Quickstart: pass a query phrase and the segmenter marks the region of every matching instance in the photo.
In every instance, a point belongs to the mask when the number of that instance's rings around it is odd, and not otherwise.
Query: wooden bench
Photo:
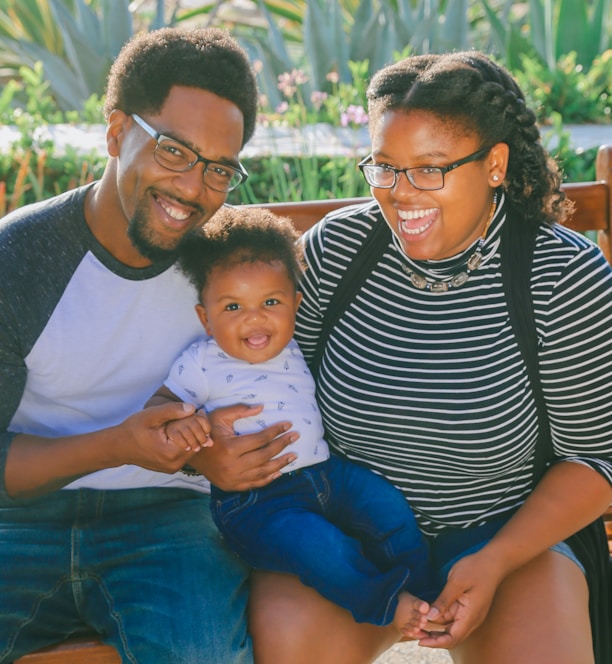
[[[597,240],[608,260],[612,263],[612,146],[602,146],[598,151],[596,165],[596,182],[568,183],[563,186],[569,198],[575,202],[576,207],[574,215],[567,225],[581,232],[597,231]],[[93,635],[89,638],[68,640],[61,644],[44,649],[20,658],[13,664],[116,664],[120,662],[119,654],[111,647],[103,645],[97,637]],[[342,206],[367,200],[363,198],[310,201],[295,203],[273,203],[265,206],[278,214],[290,217],[299,231],[303,232],[330,211]],[[610,548],[612,555],[612,507],[605,516]]]

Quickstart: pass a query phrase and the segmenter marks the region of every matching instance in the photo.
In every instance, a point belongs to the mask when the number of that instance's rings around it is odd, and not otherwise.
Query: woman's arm
[[[549,470],[518,512],[482,550],[457,562],[450,571],[447,583],[441,594],[433,604],[429,615],[430,619],[439,619],[439,616],[452,617],[452,623],[445,632],[431,635],[406,634],[418,638],[423,646],[452,648],[463,640],[485,620],[498,586],[510,573],[532,560],[555,544],[564,540],[599,517],[612,501],[612,487],[604,477],[587,466],[571,462],[561,462]]]

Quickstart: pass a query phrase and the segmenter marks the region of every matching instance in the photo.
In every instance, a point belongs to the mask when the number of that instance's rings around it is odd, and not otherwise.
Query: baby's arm
[[[165,430],[168,440],[173,443],[182,446],[185,450],[197,452],[202,448],[212,446],[213,442],[210,436],[211,427],[207,415],[201,410],[196,410],[193,415],[177,420],[172,420],[166,423]],[[182,401],[166,387],[162,385],[146,403],[145,407],[157,406],[173,401]]]

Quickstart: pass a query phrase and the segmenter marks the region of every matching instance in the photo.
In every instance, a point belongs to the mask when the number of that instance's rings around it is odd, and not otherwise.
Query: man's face
[[[121,208],[127,224],[127,234],[140,255],[150,261],[158,261],[172,256],[185,235],[195,228],[203,225],[226,200],[227,194],[210,188],[203,181],[204,164],[200,162],[188,171],[180,172],[171,171],[158,163],[154,157],[156,142],[131,116],[124,116],[125,124],[118,155],[117,187]],[[210,92],[194,88],[175,86],[171,91],[159,114],[143,116],[146,123],[160,133],[180,141],[205,159],[233,166],[237,165],[243,137],[243,115],[233,103]]]

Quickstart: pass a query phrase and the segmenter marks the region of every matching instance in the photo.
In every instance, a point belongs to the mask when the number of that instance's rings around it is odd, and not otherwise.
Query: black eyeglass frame
[[[363,159],[358,165],[368,185],[375,188],[384,189],[393,189],[397,184],[398,178],[400,174],[404,173],[412,186],[417,189],[427,191],[441,190],[445,184],[444,177],[447,173],[454,170],[460,166],[468,163],[482,159],[489,153],[493,146],[481,148],[475,152],[444,167],[432,166],[427,165],[402,169],[397,169],[387,165],[373,164],[369,163],[373,157],[372,153]],[[423,169],[429,169],[434,170],[440,173],[442,180],[441,186],[433,187],[422,187],[415,184],[411,171]],[[381,168],[388,172],[393,172],[394,176],[393,183],[387,186],[376,185],[371,183],[368,178],[365,170],[368,166],[372,166]]]
[[[203,177],[204,184],[214,190],[223,193],[228,193],[234,190],[246,181],[249,175],[243,165],[239,163],[237,167],[232,165],[219,162],[214,160],[210,160],[200,155],[188,145],[179,139],[161,133],[156,130],[137,114],[133,113],[130,115],[138,125],[152,138],[157,142],[154,151],[154,157],[157,163],[164,168],[173,172],[186,172],[191,170],[196,164],[200,162],[204,164]],[[186,168],[173,168],[163,163],[160,163],[157,158],[157,149],[162,140],[169,140],[179,144],[195,155],[195,159],[187,163]],[[207,182],[205,178],[206,174],[209,170],[210,165],[216,165],[222,168],[231,170],[240,176],[241,179],[233,186],[226,189],[220,189]]]

